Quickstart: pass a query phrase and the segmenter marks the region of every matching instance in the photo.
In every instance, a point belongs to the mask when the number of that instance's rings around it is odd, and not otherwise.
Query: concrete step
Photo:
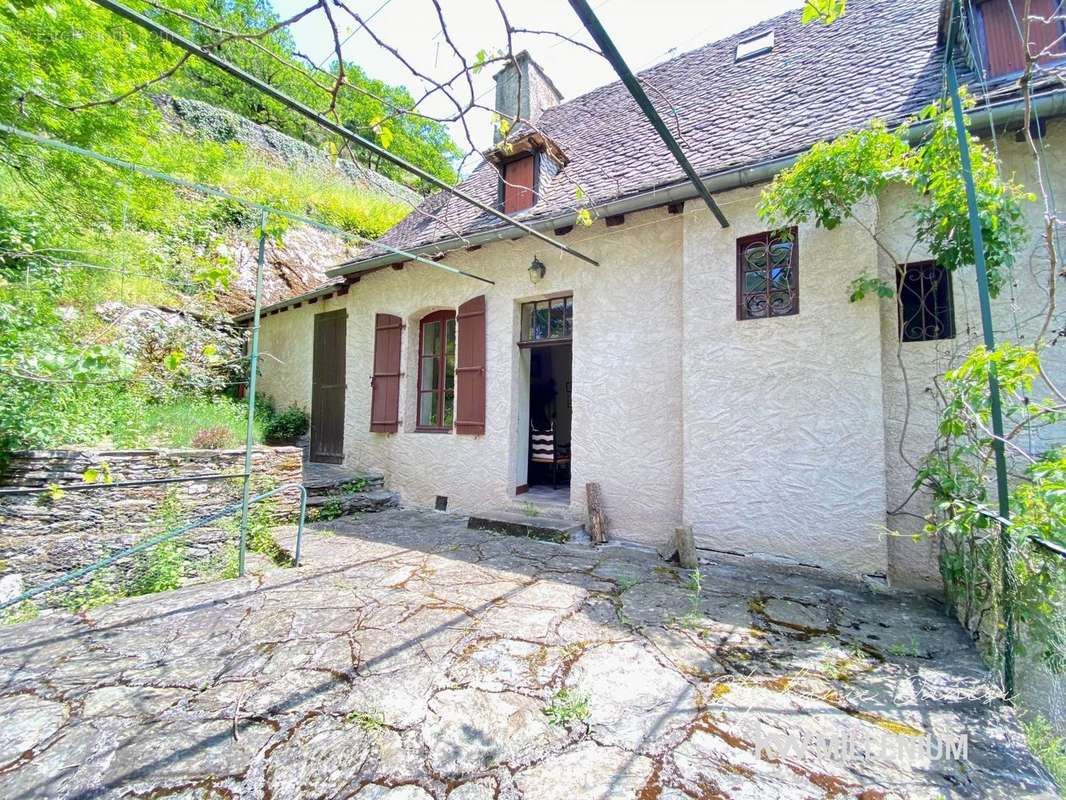
[[[333,516],[355,513],[372,513],[399,506],[399,494],[381,489],[376,489],[370,491],[310,496],[307,501],[308,510],[319,510],[329,508]]]
[[[485,530],[508,535],[559,543],[566,543],[584,538],[584,524],[578,521],[540,515],[535,516],[511,511],[493,511],[469,516],[468,529]]]

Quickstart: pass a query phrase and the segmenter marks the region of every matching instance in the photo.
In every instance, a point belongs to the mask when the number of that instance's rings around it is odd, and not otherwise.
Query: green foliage
[[[294,404],[282,411],[269,414],[266,418],[263,428],[263,434],[268,440],[289,441],[297,439],[308,431],[310,419],[308,414],[298,405]]]
[[[763,194],[759,209],[760,216],[774,224],[791,225],[811,221],[830,230],[854,215],[860,203],[875,198],[891,182],[913,187],[916,198],[911,210],[915,219],[917,239],[941,265],[953,271],[974,261],[966,195],[961,175],[958,143],[951,112],[934,103],[896,131],[889,131],[881,121],[872,121],[867,129],[846,133],[831,142],[819,143],[798,159],[795,165],[779,174]],[[995,154],[968,133],[980,222],[984,239],[990,292],[994,298],[1005,283],[1005,273],[1025,235],[1022,202],[1034,199],[1017,184],[1000,176]],[[851,286],[851,296],[854,301],[873,290],[881,297],[888,285],[872,285],[866,275]],[[916,123],[926,124],[929,130],[915,146],[908,143],[908,129]],[[973,108],[974,99],[963,96],[965,108]]]
[[[1000,521],[994,512],[993,438],[990,427],[989,374],[993,369],[999,382],[1007,437],[1066,419],[1052,399],[1033,396],[1040,373],[1040,354],[1007,343],[990,352],[980,346],[957,368],[944,375],[944,406],[939,423],[940,441],[923,463],[914,484],[932,490],[935,508],[927,530],[941,537],[941,570],[949,597],[967,626],[985,635],[979,638],[988,658],[997,658],[1005,599],[1000,577],[1004,567],[999,537]],[[1034,461],[1025,460],[1012,471],[1024,474],[1010,489],[1011,518],[1007,527],[1010,600],[1017,629],[1017,650],[1041,660],[1047,668],[1058,674],[1066,672],[1066,564],[1031,540],[1035,537],[1066,545],[1066,449],[1047,451]]]
[[[824,25],[829,25],[845,14],[846,8],[846,0],[805,0],[801,18],[802,24],[806,25],[812,22],[817,21]]]
[[[585,721],[590,717],[589,698],[583,694],[574,693],[564,687],[556,692],[547,706],[543,709],[543,713],[547,716],[550,724],[556,726],[563,726],[575,721]]]
[[[100,570],[94,573],[92,578],[87,585],[70,589],[60,598],[60,604],[72,613],[77,613],[115,602],[125,597],[126,593],[111,571]]]
[[[882,298],[892,298],[895,291],[881,278],[871,276],[864,271],[861,275],[853,280],[850,285],[851,292],[849,296],[849,302],[857,302],[861,300],[868,294],[874,294]]]
[[[175,538],[163,542],[138,555],[133,568],[132,577],[124,593],[133,596],[168,591],[179,587],[185,570],[185,543]],[[166,494],[153,518],[153,523],[147,537],[157,536],[179,527],[182,522],[182,512],[175,490],[171,489]]]
[[[161,543],[147,551],[137,566],[134,577],[127,590],[128,594],[132,596],[149,594],[172,590],[180,586],[185,567],[185,543],[174,538]]]
[[[1043,764],[1059,787],[1060,796],[1066,798],[1066,737],[1058,735],[1050,723],[1044,717],[1038,716],[1028,722],[1023,723],[1027,743],[1031,751]]]
[[[314,521],[327,521],[332,520],[344,515],[344,508],[340,498],[331,498],[314,512],[312,517]]]
[[[39,607],[31,600],[25,600],[20,603],[4,610],[0,624],[9,625],[19,624],[36,619],[39,615]]]
[[[250,506],[247,533],[247,547],[249,551],[261,553],[280,566],[291,566],[291,557],[279,544],[273,534],[277,512],[276,504],[272,500],[268,499]],[[241,515],[237,514],[223,521],[222,526],[235,540],[239,535]]]

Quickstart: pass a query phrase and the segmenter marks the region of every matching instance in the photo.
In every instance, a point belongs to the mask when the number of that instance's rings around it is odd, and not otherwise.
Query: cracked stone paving
[[[970,640],[933,601],[874,592],[857,584],[722,561],[703,565],[698,596],[687,572],[667,566],[652,554],[619,547],[563,546],[468,530],[461,516],[409,509],[321,523],[307,533],[305,566],[127,600],[75,616],[57,614],[0,631],[0,798],[356,798],[360,800],[451,800],[615,798],[860,798],[1055,797],[1052,783],[1028,752],[1013,712],[999,701]],[[820,749],[765,748],[766,736],[794,741],[923,742],[960,733],[968,736],[966,758],[938,757],[932,748],[913,748],[905,761],[874,745],[840,758]],[[544,709],[566,701],[572,713],[551,719]]]

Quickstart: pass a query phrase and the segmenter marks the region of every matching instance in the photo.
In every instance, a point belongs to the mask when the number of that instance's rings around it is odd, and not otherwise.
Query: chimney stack
[[[495,109],[500,116],[512,120],[517,116],[535,123],[544,111],[559,104],[562,98],[561,94],[541,68],[531,57],[527,51],[522,51],[515,56],[513,61],[509,61],[494,77],[496,84]],[[494,132],[494,144],[502,139],[498,127]],[[521,81],[517,80],[520,71]],[[517,71],[514,62],[519,66]]]

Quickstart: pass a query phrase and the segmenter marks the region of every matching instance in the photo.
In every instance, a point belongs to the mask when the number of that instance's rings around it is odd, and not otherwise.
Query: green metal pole
[[[1009,493],[1000,389],[994,363],[989,364],[989,390],[999,516],[1001,520],[999,533],[1003,603],[1004,643],[1004,688],[1008,698],[1014,695],[1014,645],[1013,616],[1010,575],[1010,543],[1008,530],[1002,520],[1009,520]],[[995,344],[982,232],[978,213],[972,166],[954,61],[949,57],[947,64],[947,80],[960,154],[963,178],[967,197],[970,228],[974,246],[974,257],[984,344],[989,353],[995,349]]]
[[[252,323],[251,350],[249,361],[247,388],[248,402],[245,451],[238,566],[239,575],[243,576],[245,572],[246,549],[251,481],[252,452],[254,445],[254,422],[261,307],[261,294],[264,269],[267,215],[264,210],[261,215],[258,249],[253,318]]]

